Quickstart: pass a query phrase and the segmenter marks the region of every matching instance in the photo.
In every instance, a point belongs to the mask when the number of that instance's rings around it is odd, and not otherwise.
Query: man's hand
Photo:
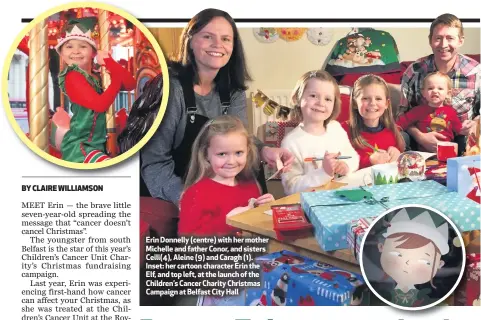
[[[461,129],[460,134],[466,136],[470,134],[470,132],[471,132],[476,129],[476,122],[472,120],[466,120],[464,121],[463,121]]]
[[[427,133],[419,133],[417,137],[416,136],[416,140],[426,151],[430,152],[435,153],[437,152],[437,143],[440,141],[447,140],[446,136],[442,135],[441,133],[435,132],[431,132]]]

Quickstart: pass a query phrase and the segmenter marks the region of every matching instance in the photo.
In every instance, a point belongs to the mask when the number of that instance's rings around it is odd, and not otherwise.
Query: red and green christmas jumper
[[[434,108],[427,105],[421,105],[412,109],[399,118],[396,124],[404,130],[406,130],[409,126],[414,125],[423,133],[436,132],[443,134],[447,139],[439,139],[437,140],[449,141],[453,141],[456,134],[460,134],[462,124],[457,115],[456,111],[452,106],[448,105],[441,106],[437,108]]]
[[[129,72],[110,57],[105,59],[105,66],[110,74],[111,82],[108,88],[103,92],[100,84],[97,79],[80,68],[76,65],[70,65],[59,74],[59,86],[63,93],[66,94],[71,102],[71,109],[73,114],[70,121],[70,128],[64,137],[61,146],[62,159],[67,161],[81,163],[87,163],[100,162],[110,158],[106,153],[105,146],[107,133],[106,124],[106,112],[115,99],[122,86],[125,90],[130,91],[134,89],[136,85],[135,80]]]

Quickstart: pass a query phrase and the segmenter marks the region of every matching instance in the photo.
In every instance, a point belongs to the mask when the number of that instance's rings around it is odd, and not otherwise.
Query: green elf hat
[[[92,33],[97,22],[97,19],[93,17],[88,17],[86,18],[78,18],[70,20],[65,27],[65,32],[61,34],[61,38],[58,39],[58,43],[55,47],[56,51],[60,54],[60,49],[63,44],[68,41],[73,39],[78,40],[82,40],[88,42],[93,48],[98,49],[95,41],[92,37]]]

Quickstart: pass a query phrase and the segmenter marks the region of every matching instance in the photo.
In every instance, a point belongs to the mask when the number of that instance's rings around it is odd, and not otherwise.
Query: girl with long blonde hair
[[[250,199],[255,199],[255,205],[262,205],[275,200],[271,194],[261,195],[260,188],[256,181],[256,172],[258,168],[258,153],[252,137],[248,133],[240,119],[230,115],[224,115],[208,121],[195,139],[192,150],[192,155],[185,183],[185,188],[180,201],[179,226],[179,234],[184,235],[211,236],[232,234],[238,231],[226,224],[226,215],[234,209],[248,206]]]
[[[368,74],[359,78],[354,84],[350,102],[350,114],[349,121],[342,124],[349,137],[354,148],[360,156],[359,168],[368,167],[372,165],[392,162],[396,160],[400,154],[405,148],[404,141],[394,120],[389,89],[386,82],[380,77],[372,74]]]

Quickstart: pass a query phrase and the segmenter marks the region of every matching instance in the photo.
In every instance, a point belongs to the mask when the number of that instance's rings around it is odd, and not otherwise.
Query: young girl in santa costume
[[[248,206],[250,199],[255,199],[255,205],[262,205],[275,200],[271,194],[261,195],[260,188],[256,181],[255,166],[258,161],[258,154],[252,138],[248,133],[240,119],[230,115],[224,115],[207,122],[195,140],[192,150],[192,156],[185,184],[185,189],[180,201],[179,223],[178,227],[180,235],[213,236],[234,235],[237,229],[226,225],[226,215],[233,210]]]
[[[321,186],[329,182],[335,174],[346,175],[358,169],[359,157],[349,141],[348,136],[339,123],[335,120],[340,111],[340,90],[334,78],[326,72],[318,70],[305,73],[298,81],[292,95],[292,102],[294,106],[294,117],[302,122],[285,137],[282,142],[282,147],[288,149],[295,157],[291,170],[282,175],[282,184],[287,195],[303,191],[309,188]],[[345,156],[349,159],[339,160],[337,156]]]
[[[360,158],[359,168],[364,168],[373,165],[386,163],[396,161],[400,153],[404,151],[404,142],[394,120],[388,87],[385,81],[381,78],[372,74],[368,74],[359,78],[354,84],[350,102],[350,119],[342,124]]]
[[[91,34],[96,21],[90,17],[68,21],[65,37],[61,38],[55,48],[66,65],[65,69],[59,74],[59,84],[62,92],[67,95],[71,103],[71,110],[73,114],[70,121],[70,127],[63,137],[60,147],[63,160],[81,163],[91,163],[104,161],[109,159],[105,147],[107,133],[106,124],[106,112],[115,99],[122,86],[127,91],[133,90],[136,84],[134,79],[128,71],[121,66],[106,52],[97,50],[96,43]],[[93,59],[96,55],[98,65],[106,67],[110,74],[111,83],[107,89],[103,91],[98,79],[92,73]]]

